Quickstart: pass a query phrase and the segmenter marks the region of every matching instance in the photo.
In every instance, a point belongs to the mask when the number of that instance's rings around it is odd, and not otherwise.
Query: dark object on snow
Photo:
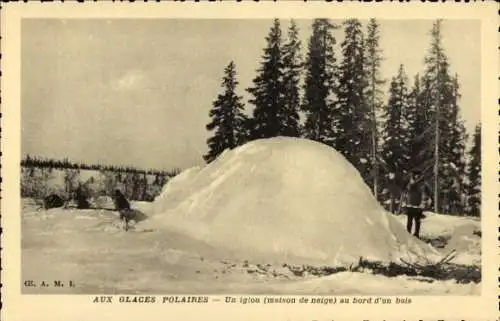
[[[90,204],[87,199],[88,199],[87,193],[83,190],[82,186],[81,185],[77,187],[75,191],[75,195],[74,200],[76,201],[78,210],[79,209],[88,209],[90,208]]]
[[[125,229],[127,232],[128,228],[128,224],[130,220],[134,218],[134,211],[131,210],[130,205],[130,204],[121,191],[117,189],[114,193],[113,198],[116,210],[119,211],[120,215],[120,220],[124,221],[125,223]]]
[[[128,201],[120,190],[116,189],[114,193],[113,198],[116,210],[121,211],[119,210],[130,209],[130,205]]]
[[[45,197],[44,196],[43,203],[44,207],[46,210],[52,208],[56,208],[64,206],[65,202],[63,198],[56,194],[51,194]]]

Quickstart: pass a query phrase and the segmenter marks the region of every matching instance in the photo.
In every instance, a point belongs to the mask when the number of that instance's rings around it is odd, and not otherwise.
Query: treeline
[[[83,163],[75,163],[66,158],[58,160],[27,155],[21,161],[21,197],[41,199],[50,194],[56,194],[68,200],[78,187],[86,198],[93,198],[101,196],[111,196],[115,189],[120,189],[129,200],[142,201],[153,201],[155,197],[159,195],[163,187],[170,178],[178,174],[180,170],[176,169],[169,171],[146,169],[139,169],[128,166],[98,165],[91,165]]]
[[[255,139],[280,136],[303,137],[329,145],[339,151],[357,168],[377,199],[392,211],[398,210],[402,193],[412,171],[423,173],[421,179],[432,191],[434,211],[442,213],[479,215],[481,182],[480,171],[480,124],[476,127],[472,148],[467,150],[467,134],[460,113],[460,87],[458,74],[453,74],[442,41],[442,20],[436,21],[431,28],[429,49],[423,55],[425,66],[421,73],[414,75],[410,84],[403,63],[390,80],[388,93],[383,90],[388,80],[383,78],[380,72],[384,59],[380,42],[379,23],[371,18],[365,29],[358,19],[348,19],[338,26],[327,19],[317,19],[313,21],[306,54],[302,55],[302,45],[296,23],[292,20],[285,37],[279,19],[275,19],[266,38],[267,43],[251,87],[245,89],[251,96],[246,106],[237,90],[238,85],[236,65],[232,60],[224,70],[220,93],[217,97],[210,112],[211,122],[205,127],[214,134],[208,140],[209,151],[203,158],[209,163],[226,149],[230,149]],[[334,32],[343,27],[345,37],[338,45]]]
[[[76,191],[80,190],[80,196],[89,199],[96,199],[103,196],[112,196],[115,190],[118,189],[130,200],[139,201],[153,201],[155,197],[159,195],[163,187],[173,175],[171,174],[150,174],[133,172],[105,171],[86,172],[86,170],[74,169],[60,169],[49,167],[32,167],[21,167],[21,197],[26,198],[42,199],[51,194],[55,194],[65,199],[71,199]]]
[[[130,173],[166,176],[174,176],[180,172],[180,169],[174,169],[169,171],[150,169],[140,169],[130,166],[121,166],[97,164],[87,164],[82,162],[78,163],[72,162],[67,158],[60,160],[41,157],[35,157],[28,154],[21,161],[21,166],[27,168],[31,167],[42,168],[65,169],[93,170],[105,172]]]

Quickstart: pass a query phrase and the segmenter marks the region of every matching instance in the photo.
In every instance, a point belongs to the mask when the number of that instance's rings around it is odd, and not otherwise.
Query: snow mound
[[[186,194],[192,191],[188,190],[190,186],[188,182],[196,176],[201,169],[202,168],[198,166],[185,170],[172,178],[168,182],[163,188],[160,194],[155,199],[153,206],[153,211],[157,213],[163,212],[173,208],[173,206],[184,199]],[[195,188],[195,186],[191,186],[191,187]]]
[[[178,229],[212,245],[231,249],[244,259],[262,258],[307,264],[318,263],[343,266],[358,262],[360,258],[382,261],[396,261],[400,258],[416,261],[423,257],[429,258],[438,253],[434,249],[408,234],[399,222],[381,208],[355,168],[337,151],[325,145],[305,139],[279,137],[254,141],[237,148],[223,153],[218,159],[202,168],[194,168],[180,174],[169,182],[155,201],[153,218],[147,222],[157,228],[163,226]]]

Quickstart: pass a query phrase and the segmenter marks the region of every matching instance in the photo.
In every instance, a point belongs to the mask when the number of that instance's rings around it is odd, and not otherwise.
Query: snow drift
[[[235,149],[224,152],[218,159],[204,167],[193,168],[180,174],[168,183],[154,203],[154,215],[148,223],[157,228],[163,226],[180,230],[212,245],[231,249],[243,259],[264,258],[276,261],[309,264],[317,263],[340,266],[355,263],[361,258],[382,261],[394,261],[402,257],[408,260],[417,260],[422,257],[431,257],[438,252],[407,233],[402,224],[381,208],[355,168],[337,151],[323,144],[303,139],[279,137],[254,141]]]

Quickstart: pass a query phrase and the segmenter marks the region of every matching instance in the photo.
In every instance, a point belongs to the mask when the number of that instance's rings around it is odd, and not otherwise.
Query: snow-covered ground
[[[458,284],[454,281],[435,281],[422,277],[398,276],[392,277],[347,271],[321,277],[310,275],[296,276],[290,269],[278,264],[269,265],[263,261],[248,261],[236,259],[232,251],[214,247],[186,235],[165,229],[141,232],[134,231],[126,232],[122,231],[116,213],[104,210],[87,210],[65,209],[38,210],[33,201],[25,199],[23,203],[22,224],[22,280],[51,281],[56,278],[67,282],[71,280],[76,284],[76,288],[23,288],[24,293],[76,293],[95,294],[99,293],[118,294],[138,293],[147,294],[181,293],[186,294],[200,293],[211,294],[231,293],[248,294],[368,294],[378,295],[429,294],[480,295],[480,283]],[[435,236],[450,237],[463,226],[473,226],[479,230],[480,222],[469,218],[459,218],[434,214],[429,214],[422,227],[422,236],[430,238]],[[467,247],[456,259],[465,264],[472,265],[480,262],[480,237],[474,234],[469,236],[473,241],[474,246]],[[133,207],[147,213],[150,203],[134,203]],[[448,249],[437,249],[444,254]]]
[[[31,200],[23,199],[22,228],[22,280],[50,281],[55,278],[76,283],[74,288],[24,288],[25,292],[88,293],[196,293],[217,294],[228,293],[251,294],[381,294],[390,295],[415,294],[440,294],[467,295],[480,293],[480,284],[473,283],[461,284],[454,280],[445,281],[422,276],[410,276],[399,273],[391,278],[372,271],[380,266],[355,267],[361,258],[369,262],[400,263],[399,258],[418,263],[435,262],[453,250],[458,252],[452,263],[466,265],[460,271],[462,280],[467,280],[468,266],[477,268],[481,262],[480,220],[428,213],[423,223],[421,235],[423,242],[406,233],[404,216],[395,216],[382,210],[355,169],[337,151],[307,140],[278,138],[253,142],[223,154],[214,162],[206,166],[189,170],[172,179],[153,203],[133,203],[133,209],[149,218],[138,223],[128,232],[122,231],[116,212],[103,209],[80,210],[72,209],[38,210]]]

